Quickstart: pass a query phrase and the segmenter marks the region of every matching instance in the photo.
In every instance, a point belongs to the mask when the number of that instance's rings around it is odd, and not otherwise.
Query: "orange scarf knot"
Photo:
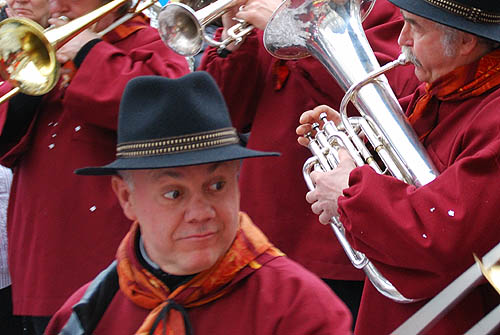
[[[126,236],[122,241],[117,252],[118,270],[120,289],[135,305],[151,310],[135,335],[164,334],[175,335],[190,334],[190,326],[185,309],[202,305],[218,299],[228,293],[234,288],[235,284],[255,271],[268,261],[284,254],[270,243],[264,234],[254,225],[246,214],[240,212],[239,219],[240,228],[230,248],[219,261],[210,268],[201,272],[172,291],[162,282],[141,266],[135,253],[135,238],[139,232],[139,224],[135,222]]]

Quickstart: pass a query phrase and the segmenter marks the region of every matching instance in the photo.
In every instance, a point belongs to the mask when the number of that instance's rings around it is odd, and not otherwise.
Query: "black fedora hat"
[[[76,170],[75,173],[83,175],[105,175],[116,174],[117,170],[154,169],[195,165],[255,157],[279,155],[278,153],[257,151],[246,148],[241,142],[240,136],[232,126],[225,102],[215,82],[207,72],[197,71],[176,79],[172,79],[156,76],[146,76],[134,78],[126,85],[120,105],[116,160],[107,165],[99,167],[88,167]]]
[[[495,41],[500,42],[500,8],[498,0],[389,0],[391,3],[404,10],[435,22],[485,38]]]

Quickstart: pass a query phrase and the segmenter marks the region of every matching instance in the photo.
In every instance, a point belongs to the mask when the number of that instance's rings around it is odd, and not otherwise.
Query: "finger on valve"
[[[304,125],[299,125],[296,129],[296,134],[298,135],[298,139],[297,139],[299,144],[307,147],[309,143],[309,139],[304,136],[312,131],[312,127],[311,124],[302,124]]]
[[[340,121],[340,117],[338,112],[332,108],[326,105],[320,105],[311,110],[307,111],[302,114],[299,120],[301,124],[307,124],[318,123],[322,124],[322,120],[320,118],[320,114],[326,113],[327,119],[333,121],[336,125]]]

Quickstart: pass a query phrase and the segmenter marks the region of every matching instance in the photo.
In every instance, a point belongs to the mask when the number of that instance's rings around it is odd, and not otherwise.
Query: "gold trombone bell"
[[[8,18],[0,23],[0,74],[3,80],[8,82],[15,88],[0,98],[0,104],[6,101],[19,92],[29,95],[41,95],[50,91],[56,84],[59,78],[59,65],[56,59],[56,51],[71,39],[110,12],[126,3],[129,0],[114,0],[94,10],[59,27],[45,30],[38,23],[26,18]],[[141,12],[127,14],[129,19]],[[158,0],[150,0],[148,7],[154,4]],[[141,6],[141,11],[147,8]]]
[[[47,39],[43,33],[43,28],[38,24],[30,19],[22,18],[10,18],[0,22],[0,74],[3,79],[15,87],[5,95],[0,98],[0,103],[2,103],[16,94],[20,92],[31,95],[41,95],[46,93],[52,89],[56,83],[59,76],[59,66],[56,60],[54,47]]]

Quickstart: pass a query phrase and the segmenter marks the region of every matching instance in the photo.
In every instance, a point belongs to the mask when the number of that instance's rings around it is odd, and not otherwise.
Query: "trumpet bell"
[[[199,21],[196,17],[196,12],[190,7],[182,3],[170,3],[161,10],[158,18],[160,35],[164,43],[178,54],[184,56],[193,56],[197,54],[201,51],[203,44],[203,32],[202,27]]]
[[[8,18],[0,23],[0,75],[4,80],[9,82],[12,86],[17,87],[24,93],[30,95],[42,95],[50,91],[57,83],[59,71],[59,66],[55,56],[55,50],[43,33],[43,28],[33,21],[22,18]]]

